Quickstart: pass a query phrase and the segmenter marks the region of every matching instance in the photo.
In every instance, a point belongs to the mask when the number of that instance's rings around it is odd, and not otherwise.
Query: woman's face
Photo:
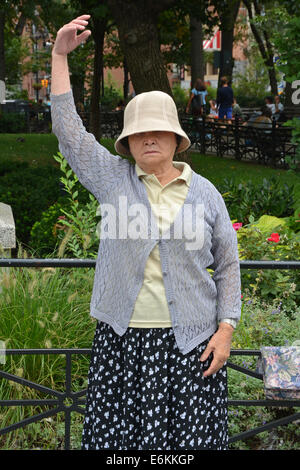
[[[166,131],[152,131],[150,132],[143,132],[134,134],[128,137],[128,140],[131,153],[138,165],[142,168],[159,166],[163,163],[171,162],[174,156],[177,144],[175,133]]]

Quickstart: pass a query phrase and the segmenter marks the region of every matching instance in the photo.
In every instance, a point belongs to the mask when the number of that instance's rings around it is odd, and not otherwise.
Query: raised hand
[[[87,26],[90,15],[81,15],[69,23],[65,24],[62,28],[59,29],[52,51],[52,55],[57,55],[66,56],[77,47],[82,43],[90,36],[91,32],[90,30],[85,30],[86,26]],[[84,31],[77,35],[77,30]]]

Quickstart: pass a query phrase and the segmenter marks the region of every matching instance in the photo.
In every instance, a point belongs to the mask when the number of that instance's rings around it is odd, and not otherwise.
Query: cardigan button
[[[173,300],[170,300],[168,302],[170,306],[173,302]]]

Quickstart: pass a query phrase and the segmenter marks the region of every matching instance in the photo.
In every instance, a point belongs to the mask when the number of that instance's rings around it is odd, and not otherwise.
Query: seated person
[[[248,121],[243,124],[249,126],[256,128],[271,129],[272,127],[272,118],[271,120],[272,113],[270,107],[265,106],[261,108],[261,112],[259,116],[257,113],[253,114]]]
[[[275,117],[276,121],[278,121],[284,110],[284,106],[283,105],[280,101],[280,96],[276,95],[278,96],[275,96],[275,101],[274,105],[273,116]]]
[[[233,98],[233,100],[232,113],[234,118],[237,119],[237,118],[240,119],[242,118],[242,112],[240,107],[237,102],[236,98]]]
[[[271,114],[274,114],[275,110],[275,106],[273,102],[273,97],[271,96],[267,96],[265,99],[265,106],[266,106],[271,110]]]
[[[219,117],[218,116],[218,110],[216,102],[213,98],[212,100],[209,101],[210,107],[210,111],[208,117],[215,118]]]
[[[261,108],[261,110],[260,114],[254,113],[247,122],[243,123],[244,126],[260,129],[264,130],[265,133],[270,133],[272,129],[272,122],[271,117],[272,115],[270,107],[265,106]],[[245,144],[249,146],[251,146],[255,145],[255,141],[253,141],[253,140],[249,138],[245,140]]]

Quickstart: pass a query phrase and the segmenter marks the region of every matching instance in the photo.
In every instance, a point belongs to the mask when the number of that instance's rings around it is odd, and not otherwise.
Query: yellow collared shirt
[[[151,328],[152,327],[171,327],[172,324],[166,297],[161,266],[159,249],[157,244],[150,254],[145,267],[143,285],[138,295],[130,322],[129,327]],[[192,175],[191,167],[186,162],[173,162],[174,166],[183,172],[177,177],[163,187],[154,174],[147,174],[135,163],[136,173],[146,186],[147,193],[151,208],[156,218],[160,233],[164,233],[173,222],[177,214],[184,202],[188,191]]]

